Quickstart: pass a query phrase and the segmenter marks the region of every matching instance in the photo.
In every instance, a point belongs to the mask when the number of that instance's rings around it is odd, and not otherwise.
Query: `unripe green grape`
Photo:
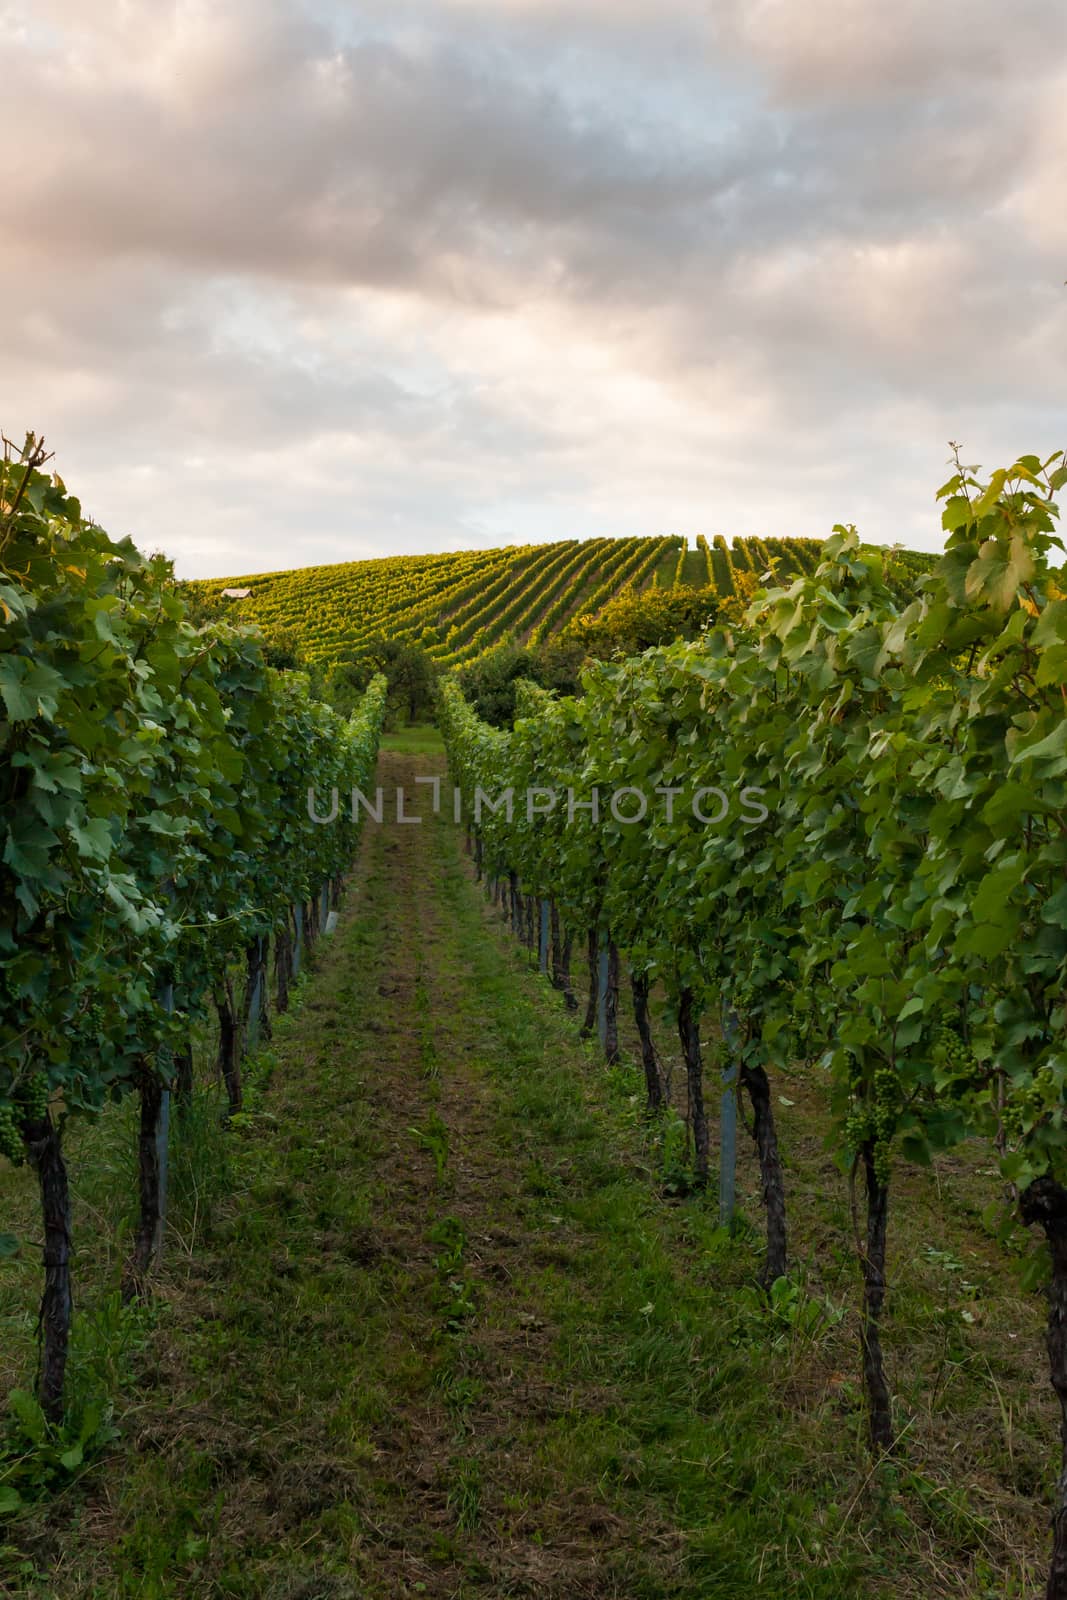
[[[0,1155],[6,1156],[13,1165],[21,1165],[24,1158],[24,1150],[21,1135],[21,1123],[14,1107],[10,1102],[0,1102]]]
[[[36,1122],[43,1120],[47,1112],[49,1100],[49,1092],[47,1078],[43,1072],[36,1072],[19,1090],[19,1103],[23,1113],[23,1121]]]
[[[870,1119],[866,1113],[857,1111],[850,1114],[845,1123],[845,1136],[848,1144],[852,1149],[857,1149],[867,1140],[870,1124]]]
[[[969,1069],[971,1062],[971,1051],[956,1029],[942,1025],[935,1032],[931,1055],[936,1065],[943,1065],[953,1072],[962,1074]]]
[[[890,1068],[880,1068],[874,1075],[873,1085],[876,1102],[881,1106],[895,1107],[899,1099],[899,1082],[896,1075]]]

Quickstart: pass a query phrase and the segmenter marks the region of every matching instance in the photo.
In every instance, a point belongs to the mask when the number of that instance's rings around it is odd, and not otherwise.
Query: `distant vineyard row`
[[[328,662],[354,655],[375,639],[385,637],[422,645],[443,667],[468,663],[509,638],[536,645],[579,616],[594,615],[626,588],[710,587],[725,597],[737,593],[737,574],[773,572],[785,579],[814,571],[821,545],[815,540],[770,538],[698,539],[694,550],[676,534],[657,538],[587,539],[443,554],[396,557],[189,583],[185,588],[207,602],[220,601],[226,589],[249,589],[248,597],[229,602],[240,615],[270,628],[296,630],[308,659]],[[927,558],[900,551],[900,577],[905,580],[928,565]]]

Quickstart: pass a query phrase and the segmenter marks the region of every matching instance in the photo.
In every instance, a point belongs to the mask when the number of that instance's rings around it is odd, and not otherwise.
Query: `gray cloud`
[[[103,521],[176,552],[185,571],[232,571],[401,550],[611,531],[825,532],[831,522],[861,518],[871,537],[937,538],[931,499],[950,434],[986,460],[1061,443],[1067,324],[1061,182],[1067,145],[1065,25],[1055,0],[1019,0],[1006,40],[1000,7],[820,0],[810,5],[615,1],[394,0],[349,10],[274,0],[228,4],[19,4],[0,9],[9,54],[0,123],[7,149],[0,422],[44,427]]]
[[[976,95],[997,84],[1038,80],[1062,54],[1067,34],[1061,9],[1047,0],[1015,0],[1010,13],[993,4],[974,4],[967,0],[941,0],[934,6],[923,0],[900,0],[885,6],[874,0],[818,0],[802,7],[785,0],[728,0],[717,7],[717,38],[722,47],[765,71],[776,96],[788,104],[803,101],[868,104],[872,101],[925,101],[961,91]]]

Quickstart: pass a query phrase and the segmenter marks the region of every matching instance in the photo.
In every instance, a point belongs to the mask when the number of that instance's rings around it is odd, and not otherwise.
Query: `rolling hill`
[[[270,629],[297,632],[307,660],[328,663],[355,655],[373,640],[385,637],[421,645],[442,667],[468,663],[509,638],[532,646],[563,629],[574,617],[595,614],[624,589],[710,587],[726,597],[737,593],[739,572],[760,575],[771,570],[783,579],[815,569],[820,548],[817,540],[777,538],[697,539],[693,548],[678,534],[659,537],[598,538],[429,555],[393,557],[186,583],[182,588],[209,604],[221,603],[227,589],[249,590],[247,596],[228,601],[237,613]],[[926,568],[932,558],[901,551],[895,558],[901,579]]]

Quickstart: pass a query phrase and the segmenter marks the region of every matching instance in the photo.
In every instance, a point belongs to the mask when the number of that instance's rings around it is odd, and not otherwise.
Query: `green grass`
[[[382,735],[381,748],[384,752],[441,756],[444,748],[440,733],[435,725],[414,724]]]
[[[706,561],[703,551],[698,548],[687,551],[682,574],[682,582],[687,585],[696,588],[706,587],[709,581]]]
[[[675,546],[667,553],[654,570],[651,586],[663,589],[673,589],[678,562],[678,550]]]

